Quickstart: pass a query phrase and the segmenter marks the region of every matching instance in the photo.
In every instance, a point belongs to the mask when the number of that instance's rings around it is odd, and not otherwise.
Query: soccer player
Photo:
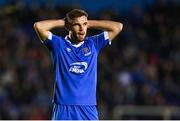
[[[52,119],[55,120],[98,120],[98,114],[96,106],[96,96],[97,74],[97,58],[99,53],[101,49],[108,45],[110,45],[112,40],[120,33],[123,27],[122,23],[113,21],[105,20],[88,20],[88,14],[83,10],[78,9],[74,9],[67,13],[65,19],[49,20],[45,20],[37,22],[33,25],[37,33],[37,34],[42,42],[49,50],[52,56],[53,70],[55,74],[55,87],[53,99],[53,110]],[[65,28],[70,32],[66,37],[58,36],[49,31],[54,28]],[[92,28],[102,30],[102,33],[92,36],[87,37],[86,35],[89,28]]]

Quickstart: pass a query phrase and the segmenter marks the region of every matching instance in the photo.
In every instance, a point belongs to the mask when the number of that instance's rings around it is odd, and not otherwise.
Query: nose
[[[83,31],[83,27],[82,24],[79,28],[80,31]]]

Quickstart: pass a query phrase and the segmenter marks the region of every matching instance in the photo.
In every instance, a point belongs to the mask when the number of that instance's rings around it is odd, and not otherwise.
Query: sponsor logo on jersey
[[[80,74],[85,72],[88,66],[87,62],[76,62],[71,64],[70,63],[70,67],[69,71],[75,73]]]

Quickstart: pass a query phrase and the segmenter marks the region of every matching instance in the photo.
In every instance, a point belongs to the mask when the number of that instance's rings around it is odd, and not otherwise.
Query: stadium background
[[[49,53],[46,48],[42,46],[33,29],[33,23],[40,20],[58,18],[63,18],[66,13],[73,8],[81,8],[86,10],[89,14],[89,19],[106,19],[119,21],[124,24],[124,28],[121,34],[113,42],[111,46],[104,49],[99,57],[98,76],[98,86],[97,93],[100,119],[180,119],[179,111],[180,99],[180,15],[180,0],[112,0],[108,1],[100,0],[93,0],[89,1],[81,0],[33,0],[1,0],[0,3],[0,119],[50,119],[51,115],[51,99],[53,88],[53,84],[52,71]],[[62,29],[54,29],[55,33],[64,35],[68,33]],[[90,30],[89,35],[98,33],[100,31]],[[125,113],[122,109],[131,109]],[[133,114],[128,114],[133,108]],[[154,114],[154,111],[161,111],[157,114]],[[142,114],[138,113],[139,108]],[[145,113],[147,109],[149,112]]]

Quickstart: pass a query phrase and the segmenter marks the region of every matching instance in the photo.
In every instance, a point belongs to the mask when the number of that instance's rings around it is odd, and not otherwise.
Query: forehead
[[[73,23],[83,23],[88,21],[86,16],[80,16],[82,17],[78,17],[73,20]]]

